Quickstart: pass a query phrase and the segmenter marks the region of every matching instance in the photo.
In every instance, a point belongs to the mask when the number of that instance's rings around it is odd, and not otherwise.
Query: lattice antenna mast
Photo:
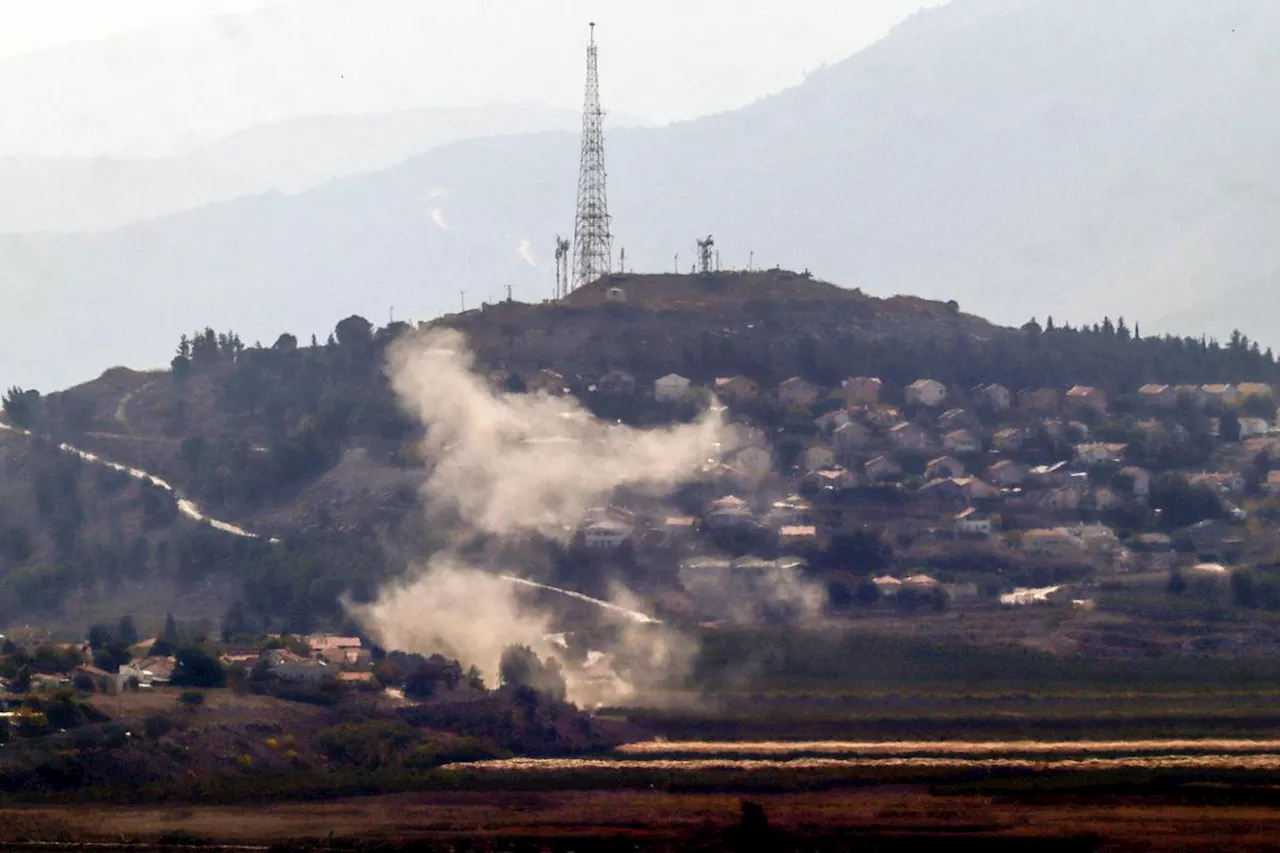
[[[571,289],[577,289],[611,272],[612,238],[607,202],[603,128],[603,111],[600,104],[596,45],[594,41],[594,22],[592,22],[590,40],[587,52],[587,76],[583,115],[583,124],[574,235],[573,269]]]

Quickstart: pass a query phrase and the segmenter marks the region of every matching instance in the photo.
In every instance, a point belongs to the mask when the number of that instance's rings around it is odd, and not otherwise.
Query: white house
[[[905,393],[905,397],[908,403],[930,407],[936,407],[941,405],[946,401],[948,392],[946,386],[937,380],[929,379],[920,379],[907,386]]]
[[[585,547],[592,550],[612,550],[619,547],[630,538],[633,529],[629,526],[609,519],[605,519],[586,526],[583,531]]]
[[[684,396],[691,384],[691,380],[682,376],[672,373],[655,380],[654,385],[654,398],[656,402],[669,403],[678,402]]]
[[[990,536],[993,530],[993,523],[990,516],[977,510],[976,508],[970,507],[953,517],[953,526],[956,533],[968,536],[979,536],[986,537]]]
[[[1264,418],[1244,416],[1239,418],[1240,436],[1242,440],[1266,435],[1270,429],[1270,425]]]
[[[778,401],[791,405],[810,407],[817,401],[819,394],[819,388],[801,377],[792,377],[779,384],[778,391]]]

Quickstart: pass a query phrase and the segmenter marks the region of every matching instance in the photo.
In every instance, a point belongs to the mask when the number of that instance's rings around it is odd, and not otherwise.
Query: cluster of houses
[[[268,642],[267,647],[228,648],[219,655],[220,664],[228,668],[241,665],[250,671],[261,665],[263,674],[281,681],[299,683],[317,683],[327,678],[350,684],[373,683],[372,651],[362,645],[361,638],[318,634],[299,638],[308,651],[304,654],[296,643],[293,650]],[[33,674],[28,688],[35,692],[45,692],[74,684],[93,688],[93,692],[110,695],[163,687],[169,684],[177,664],[176,656],[152,654],[157,641],[153,638],[142,641],[131,648],[133,659],[113,673],[94,665],[92,649],[86,644],[63,644],[59,649],[79,656],[82,661],[66,674]]]
[[[1029,561],[1083,564],[1117,572],[1167,568],[1174,562],[1175,545],[1189,542],[1200,559],[1223,559],[1239,549],[1247,466],[1263,451],[1280,460],[1280,440],[1275,425],[1273,388],[1263,383],[1176,385],[1150,384],[1113,400],[1105,390],[1089,386],[1013,390],[994,383],[963,391],[926,377],[890,392],[879,377],[853,377],[830,389],[796,376],[767,389],[745,376],[722,377],[704,389],[673,373],[653,381],[652,400],[667,404],[710,392],[726,407],[728,421],[719,458],[708,460],[703,473],[714,485],[699,515],[640,519],[618,507],[595,512],[582,529],[586,548],[605,551],[632,544],[743,529],[767,531],[784,555],[820,547],[839,529],[866,524],[913,539],[980,541]],[[1145,531],[1124,538],[1105,522],[1111,512],[1148,505],[1157,477],[1172,473],[1219,496],[1225,516],[1170,533]],[[1190,440],[1183,416],[1206,418],[1218,446],[1204,469],[1169,471],[1134,465],[1129,443],[1114,436],[1139,434],[1147,448]],[[777,565],[696,555],[681,565],[686,589],[708,584],[722,590],[745,568],[786,571]],[[851,491],[895,494],[894,512],[878,513],[864,501],[857,510],[826,512],[827,497]],[[809,416],[813,428],[784,435],[761,426],[748,415],[766,401],[788,410],[788,424]],[[898,584],[927,585],[933,579],[919,572],[899,580],[890,577],[876,582],[890,596]],[[598,384],[643,395],[641,384],[612,375]],[[1280,496],[1279,469],[1265,476],[1262,491]],[[1240,430],[1227,441],[1218,426],[1229,415]],[[801,447],[785,457],[778,451],[784,439]]]

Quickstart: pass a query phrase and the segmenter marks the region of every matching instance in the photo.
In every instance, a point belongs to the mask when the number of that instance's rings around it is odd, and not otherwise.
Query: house
[[[1036,496],[1032,503],[1038,508],[1045,511],[1056,513],[1076,512],[1080,509],[1084,491],[1080,484],[1073,483],[1066,485],[1058,486]]]
[[[87,678],[92,684],[94,692],[105,694],[116,694],[121,692],[122,680],[118,673],[109,673],[95,666],[87,664],[81,664],[73,669],[73,680]]]
[[[753,380],[740,375],[731,377],[719,378],[715,379],[715,393],[720,397],[739,402],[747,402],[756,400],[759,396],[759,385]]]
[[[1241,440],[1268,435],[1271,427],[1267,420],[1263,418],[1246,416],[1243,416],[1238,419]]]
[[[975,390],[974,397],[989,410],[1002,413],[1012,407],[1012,395],[1009,389],[1001,385],[993,383],[980,386]]]
[[[792,495],[773,503],[764,520],[765,525],[776,529],[788,525],[796,525],[809,523],[809,515],[812,509],[811,503],[798,495]]]
[[[609,519],[605,519],[587,525],[583,530],[584,545],[589,550],[601,551],[614,550],[620,547],[631,538],[633,531],[631,526]]]
[[[691,384],[691,380],[677,374],[671,373],[654,381],[654,400],[661,403],[674,403],[680,401],[688,390]]]
[[[944,432],[973,427],[978,424],[977,419],[969,412],[962,408],[951,408],[938,417],[936,423],[938,428]]]
[[[736,421],[725,426],[721,432],[722,438],[721,447],[731,451],[746,447],[756,447],[765,448],[769,445],[765,435],[761,430],[743,423]]]
[[[551,396],[563,397],[569,393],[569,385],[563,376],[549,369],[544,368],[540,370],[531,377],[525,380],[526,393],[539,393]]]
[[[1034,467],[1028,472],[1028,478],[1030,482],[1039,487],[1054,487],[1065,485],[1070,477],[1070,464],[1064,461],[1048,465],[1042,465]]]
[[[1239,406],[1243,399],[1238,388],[1231,384],[1204,384],[1200,389],[1207,404],[1225,408]]]
[[[952,480],[960,488],[962,497],[971,502],[996,500],[1001,496],[999,490],[982,480],[972,477],[963,477]]]
[[[864,467],[864,473],[871,482],[882,482],[895,479],[902,476],[902,468],[894,459],[888,456],[879,456],[867,462]]]
[[[847,454],[859,451],[866,447],[870,442],[872,437],[869,429],[858,422],[851,421],[836,429],[833,435],[834,445],[839,452]]]
[[[719,529],[752,526],[756,522],[755,518],[746,502],[740,498],[730,495],[712,502],[704,516],[704,522],[708,528]]]
[[[1021,536],[1021,549],[1030,556],[1048,559],[1077,559],[1084,556],[1084,544],[1080,539],[1061,528],[1025,531]]]
[[[918,495],[921,499],[958,503],[966,502],[964,490],[956,478],[941,478],[932,480],[919,488]]]
[[[769,474],[773,469],[773,462],[772,453],[761,447],[752,445],[744,447],[730,455],[727,459],[727,463],[751,479],[759,479]]]
[[[942,478],[955,478],[965,476],[966,470],[963,463],[951,456],[942,456],[929,461],[926,466],[924,474],[926,479],[930,480]]]
[[[1271,470],[1268,474],[1265,482],[1262,487],[1268,494],[1274,497],[1280,496],[1280,470]]]
[[[1077,385],[1068,390],[1066,394],[1066,401],[1068,406],[1073,409],[1090,408],[1103,413],[1107,410],[1107,398],[1106,393],[1094,387]]]
[[[1078,462],[1087,465],[1103,463],[1117,463],[1121,461],[1127,448],[1126,444],[1094,442],[1076,445],[1075,450],[1075,455]]]
[[[882,429],[889,429],[902,422],[903,418],[901,410],[896,407],[886,404],[877,404],[865,408],[864,415],[866,422]]]
[[[1097,486],[1088,489],[1081,499],[1081,508],[1097,512],[1104,512],[1119,506],[1122,502],[1118,494],[1112,489],[1106,486]]]
[[[919,379],[907,386],[905,393],[905,398],[908,403],[928,407],[936,407],[941,405],[946,401],[948,394],[946,386],[937,380],[929,379]]]
[[[359,649],[363,646],[360,637],[347,637],[325,634],[307,635],[306,640],[313,655],[319,656],[340,658],[347,649]]]
[[[1178,531],[1178,538],[1189,542],[1201,559],[1229,559],[1237,554],[1243,543],[1243,539],[1238,529],[1220,520],[1204,520]]]
[[[1169,385],[1152,383],[1144,385],[1138,391],[1139,398],[1143,405],[1154,408],[1171,409],[1177,407],[1178,395],[1174,387]]]
[[[1022,429],[1014,428],[1007,428],[998,431],[993,435],[992,445],[997,451],[1008,453],[1020,451],[1026,440],[1026,434]]]
[[[1266,383],[1256,382],[1244,382],[1237,385],[1237,389],[1240,395],[1242,403],[1252,397],[1268,401],[1272,400],[1274,397],[1273,387]]]
[[[926,574],[920,573],[906,577],[902,582],[901,590],[930,591],[939,586],[939,582],[934,578]]]
[[[1174,392],[1179,404],[1195,408],[1203,408],[1209,400],[1200,386],[1187,384],[1174,386]]]
[[[1152,479],[1152,472],[1137,466],[1128,466],[1120,470],[1119,475],[1131,483],[1132,494],[1136,497],[1145,499],[1150,495]]]
[[[785,404],[807,407],[811,406],[818,400],[819,390],[815,385],[800,377],[792,377],[779,384],[778,391],[778,400]]]
[[[306,661],[283,661],[269,667],[268,672],[274,677],[282,681],[297,683],[316,683],[323,680],[335,671],[322,661]]]
[[[1000,488],[1014,488],[1022,485],[1026,477],[1026,473],[1022,466],[1010,460],[1001,460],[989,466],[986,472],[987,481]]]
[[[990,536],[993,530],[993,523],[990,516],[979,511],[975,508],[969,507],[953,517],[953,529],[959,535],[985,538]]]
[[[981,439],[968,429],[959,429],[945,434],[943,441],[943,449],[950,453],[982,453],[982,444]]]
[[[842,466],[835,466],[821,469],[810,472],[806,479],[821,488],[840,489],[855,488],[858,484],[857,475]]]
[[[600,377],[597,381],[596,386],[599,391],[610,394],[627,395],[635,394],[636,380],[632,374],[619,370],[613,370]]]
[[[933,448],[933,440],[929,432],[919,425],[912,422],[906,422],[893,427],[890,431],[890,436],[896,448],[903,451],[927,452]]]
[[[851,422],[851,416],[848,410],[841,408],[821,415],[814,419],[815,426],[821,431],[828,434]]]
[[[817,544],[817,534],[816,527],[811,525],[792,525],[781,527],[778,531],[778,545],[795,547],[800,546],[809,546]]]
[[[883,384],[879,378],[871,377],[856,377],[844,380],[841,391],[846,406],[867,405],[873,405],[879,402]]]
[[[1223,494],[1238,494],[1244,491],[1246,482],[1242,474],[1235,472],[1216,472],[1192,474],[1186,476],[1186,481],[1192,486],[1203,486]]]
[[[1032,413],[1048,414],[1056,412],[1061,408],[1061,393],[1058,389],[1046,388],[1031,390],[1024,390],[1019,395],[1019,403],[1022,408]]]
[[[831,448],[820,445],[813,445],[806,449],[803,456],[804,471],[810,472],[833,467],[835,463],[835,455]]]
[[[896,596],[902,587],[902,581],[890,576],[873,577],[873,583],[877,588],[881,597],[890,598]]]

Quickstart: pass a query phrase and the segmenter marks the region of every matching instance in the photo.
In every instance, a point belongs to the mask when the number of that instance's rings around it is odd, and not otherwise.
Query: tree
[[[505,687],[528,688],[548,695],[557,700],[563,700],[566,694],[566,685],[558,664],[554,658],[548,658],[545,664],[528,646],[512,645],[505,650],[500,660],[499,673],[500,683]]]
[[[112,639],[110,631],[105,625],[100,624],[96,624],[90,627],[88,634],[88,643],[91,649],[97,649],[102,648],[110,643]]]
[[[334,331],[338,344],[345,348],[365,347],[373,342],[373,327],[369,321],[358,315],[351,315],[337,323]]]
[[[120,618],[116,630],[114,639],[118,643],[124,646],[131,646],[137,643],[139,639],[139,635],[131,615],[126,614]]]
[[[176,621],[171,613],[167,614],[162,633],[161,638],[170,644],[176,645],[182,640],[179,631]]]
[[[179,694],[178,699],[178,703],[186,710],[193,711],[204,704],[205,700],[205,694],[197,690],[186,690]]]
[[[198,647],[189,646],[181,648],[177,651],[177,662],[171,677],[171,683],[177,686],[184,686],[210,688],[226,686],[226,673],[219,661]]]
[[[25,390],[17,386],[12,386],[3,396],[3,409],[14,425],[26,429],[32,428],[35,423],[41,399],[40,393],[35,390]]]

